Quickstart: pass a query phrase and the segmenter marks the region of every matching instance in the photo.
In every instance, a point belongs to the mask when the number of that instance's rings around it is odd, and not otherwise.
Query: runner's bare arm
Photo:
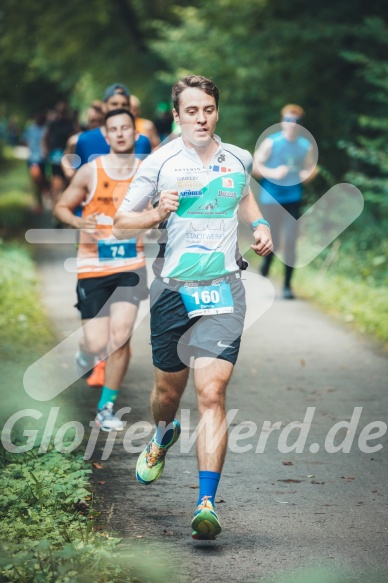
[[[55,207],[53,214],[58,220],[74,228],[94,228],[96,225],[96,218],[92,215],[86,218],[78,217],[73,213],[74,209],[80,206],[90,192],[92,184],[93,174],[92,168],[86,163],[75,175],[69,186],[64,192]]]
[[[304,163],[304,169],[300,173],[300,177],[302,182],[306,184],[312,181],[316,177],[319,172],[318,166],[314,158],[313,146],[310,146],[305,158]]]
[[[272,252],[273,247],[270,229],[265,224],[260,224],[254,229],[253,236],[256,242],[251,247],[257,255],[264,256]],[[258,219],[263,217],[257,204],[252,192],[251,191],[240,201],[239,212],[239,218],[244,222],[249,225]]]
[[[62,170],[68,180],[71,180],[74,176],[76,172],[76,168],[72,167],[70,160],[67,156],[74,154],[76,145],[78,140],[79,135],[78,133],[73,135],[68,139],[64,153],[61,163]]]
[[[163,221],[169,217],[171,213],[176,211],[179,205],[178,191],[172,190],[165,190],[160,193],[159,203],[156,208],[146,209],[141,212],[119,210],[114,217],[113,235],[118,239],[125,239],[135,237],[145,230],[156,227]]]

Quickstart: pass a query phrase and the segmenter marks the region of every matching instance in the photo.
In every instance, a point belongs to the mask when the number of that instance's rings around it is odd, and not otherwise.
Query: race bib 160
[[[234,304],[230,284],[224,281],[215,285],[182,286],[179,290],[189,318],[205,315],[211,315],[234,312]]]

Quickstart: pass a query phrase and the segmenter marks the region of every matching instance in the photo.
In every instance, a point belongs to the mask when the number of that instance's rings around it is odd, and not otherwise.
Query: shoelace
[[[100,413],[103,413],[103,411],[105,415],[113,415],[113,403],[109,402],[105,404],[101,410]]]
[[[160,461],[166,455],[167,449],[163,447],[158,445],[153,441],[151,443],[150,451],[146,456],[146,462],[149,467],[151,467]]]
[[[212,499],[212,496],[209,496],[205,495],[204,497],[203,495],[200,505],[198,506],[198,510],[201,510],[207,507],[207,503],[209,499],[209,502],[211,497]],[[213,507],[212,503],[210,503],[212,507]]]

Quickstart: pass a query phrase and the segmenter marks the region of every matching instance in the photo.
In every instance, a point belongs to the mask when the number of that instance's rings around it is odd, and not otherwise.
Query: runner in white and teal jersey
[[[151,286],[151,339],[156,382],[152,394],[152,410],[157,427],[155,435],[138,459],[136,473],[139,482],[146,485],[153,483],[162,475],[167,451],[179,438],[180,426],[175,416],[188,378],[190,358],[194,357],[194,379],[200,416],[209,415],[207,424],[198,433],[199,498],[192,522],[193,538],[212,540],[222,531],[215,509],[215,497],[227,447],[225,400],[226,387],[237,359],[245,314],[245,291],[239,274],[248,266],[237,249],[238,217],[252,226],[254,240],[252,247],[257,254],[265,256],[273,250],[268,222],[263,219],[249,187],[252,158],[249,152],[223,142],[214,134],[218,116],[218,90],[212,81],[200,76],[191,76],[175,83],[172,93],[175,122],[181,124],[182,136],[153,153],[140,168],[115,218],[114,234],[118,238],[133,237],[137,231],[158,226],[162,231],[159,241],[160,251],[154,263],[155,279]]]
[[[155,275],[187,281],[197,281],[206,280],[237,272],[243,267],[243,261],[237,250],[238,210],[240,201],[249,193],[249,180],[252,158],[249,152],[228,144],[222,144],[220,138],[214,135],[214,142],[217,147],[210,164],[204,165],[195,150],[187,146],[181,136],[161,148],[146,160],[134,179],[134,184],[120,211],[139,211],[145,209],[149,201],[154,205],[158,202],[161,192],[168,190],[178,191],[179,201],[179,208],[169,216],[162,226],[165,230],[165,235],[162,240],[160,257],[154,266]]]

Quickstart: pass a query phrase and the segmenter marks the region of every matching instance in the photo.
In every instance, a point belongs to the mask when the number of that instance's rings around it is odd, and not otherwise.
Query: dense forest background
[[[304,0],[285,3],[280,0],[224,0],[214,3],[203,0],[110,0],[31,2],[27,0],[3,0],[0,9],[0,46],[1,56],[0,117],[16,115],[23,121],[40,109],[53,106],[60,97],[68,97],[73,107],[83,110],[94,99],[101,98],[105,87],[112,82],[124,82],[143,102],[143,115],[152,118],[159,101],[169,101],[171,84],[180,76],[192,72],[212,77],[221,89],[219,133],[225,141],[230,141],[253,151],[258,138],[265,129],[279,120],[279,110],[287,102],[298,102],[306,109],[305,126],[315,137],[319,150],[320,177],[305,192],[305,204],[310,204],[336,182],[349,181],[361,188],[366,202],[364,213],[348,232],[342,269],[358,277],[372,278],[370,283],[387,283],[388,168],[388,4],[371,0],[329,0],[319,4]],[[353,259],[347,266],[345,255]]]

